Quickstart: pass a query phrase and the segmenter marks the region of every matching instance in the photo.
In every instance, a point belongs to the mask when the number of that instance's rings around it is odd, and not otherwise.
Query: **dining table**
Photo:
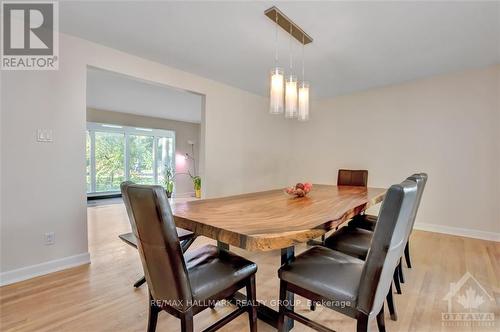
[[[337,229],[353,217],[362,213],[367,209],[383,201],[387,189],[356,186],[342,186],[314,184],[312,190],[304,197],[293,197],[287,194],[281,189],[242,194],[225,197],[205,199],[175,203],[172,207],[176,226],[192,231],[199,236],[203,236],[216,240],[220,250],[228,250],[232,246],[251,251],[262,251],[281,250],[281,266],[294,259],[295,246],[319,238],[328,232]],[[277,328],[279,312],[261,303],[257,307],[258,318]],[[245,295],[238,292],[233,300],[240,303],[245,300]],[[293,327],[293,320],[285,318],[285,326],[287,331]],[[293,293],[288,293],[286,299],[289,304],[293,303]]]

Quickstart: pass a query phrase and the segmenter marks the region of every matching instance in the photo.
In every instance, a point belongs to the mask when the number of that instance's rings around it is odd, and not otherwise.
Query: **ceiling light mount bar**
[[[292,35],[295,39],[301,43],[301,44],[306,45],[313,41],[312,37],[305,32],[296,24],[279,10],[277,7],[273,6],[265,11],[264,14],[276,24],[277,24],[282,28],[288,33]]]

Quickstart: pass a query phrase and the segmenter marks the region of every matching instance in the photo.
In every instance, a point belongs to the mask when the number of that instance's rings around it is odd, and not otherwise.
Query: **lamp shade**
[[[288,75],[285,85],[285,118],[297,118],[297,104],[298,100],[297,93],[297,77],[294,75]]]
[[[283,113],[284,109],[284,72],[282,68],[276,67],[271,70],[270,77],[270,114],[279,114]]]
[[[309,82],[305,81],[300,84],[298,91],[298,120],[301,121],[307,121],[309,118]]]

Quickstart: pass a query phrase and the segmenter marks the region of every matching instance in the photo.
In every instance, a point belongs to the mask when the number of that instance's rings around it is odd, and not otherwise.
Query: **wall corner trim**
[[[74,267],[87,264],[90,264],[90,256],[89,252],[83,253],[58,259],[49,261],[20,268],[0,273],[0,286],[3,286],[40,276]]]
[[[415,223],[414,228],[420,230],[451,235],[466,237],[496,242],[500,242],[500,233],[490,232],[478,230],[448,226],[434,224],[428,223]]]

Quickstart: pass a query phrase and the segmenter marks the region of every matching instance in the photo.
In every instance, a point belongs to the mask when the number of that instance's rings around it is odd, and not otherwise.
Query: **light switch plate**
[[[37,128],[36,138],[37,142],[52,142],[53,140],[53,131],[50,129],[45,129],[39,128],[38,130]]]
[[[45,245],[54,245],[55,243],[55,233],[53,232],[48,232],[46,233],[45,234]]]

